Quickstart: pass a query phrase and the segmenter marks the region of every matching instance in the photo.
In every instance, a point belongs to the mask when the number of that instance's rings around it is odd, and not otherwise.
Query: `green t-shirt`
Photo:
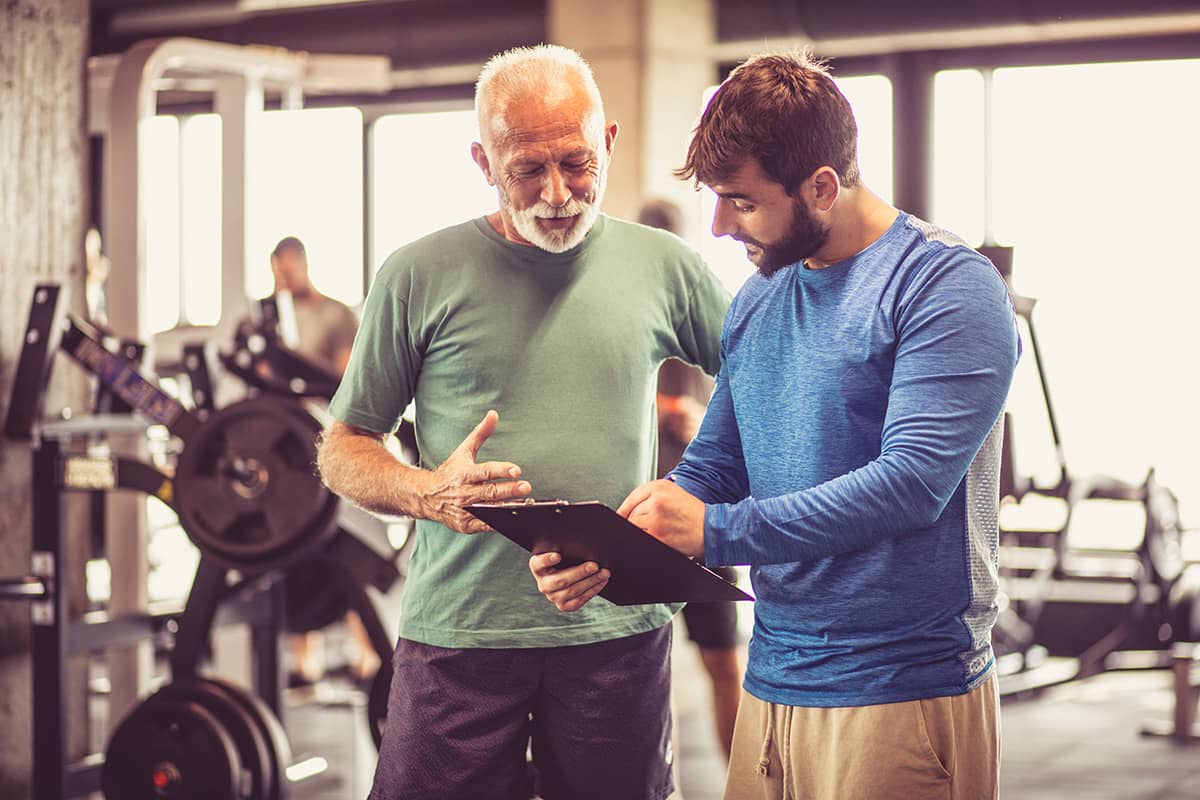
[[[399,249],[386,260],[369,292],[348,368],[329,410],[346,424],[379,432],[394,431],[411,399],[422,468],[437,468],[492,407],[500,413],[499,425],[477,458],[516,462],[538,499],[599,500],[615,508],[634,487],[654,477],[656,454],[655,386],[657,368],[671,355],[715,373],[719,366],[719,333],[730,298],[696,252],[672,234],[601,215],[583,243],[558,255],[504,239],[482,218],[445,229]],[[618,607],[599,597],[573,614],[560,612],[537,591],[526,551],[497,533],[463,535],[426,520],[419,520],[404,593],[401,636],[436,646],[461,648],[542,647],[591,643],[653,630],[669,621],[674,609],[664,605]]]

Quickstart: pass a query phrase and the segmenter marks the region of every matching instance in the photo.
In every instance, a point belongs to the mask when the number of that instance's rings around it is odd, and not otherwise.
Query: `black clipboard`
[[[534,554],[550,551],[561,552],[564,567],[592,560],[611,571],[611,578],[599,595],[618,605],[676,602],[705,602],[751,600],[755,599],[707,568],[651,536],[600,502],[520,501],[507,503],[469,505],[464,508],[503,535]]]

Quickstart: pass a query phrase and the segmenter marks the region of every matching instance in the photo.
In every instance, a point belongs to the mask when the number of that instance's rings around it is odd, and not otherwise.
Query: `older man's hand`
[[[537,581],[538,589],[561,611],[575,611],[582,607],[602,590],[610,578],[610,571],[601,568],[594,562],[588,562],[570,567],[558,567],[562,556],[556,552],[548,552],[532,556],[529,563],[530,569]]]
[[[496,429],[499,418],[497,411],[489,410],[483,419],[436,470],[422,473],[423,483],[420,494],[420,516],[440,523],[457,532],[471,534],[492,530],[489,526],[465,510],[466,505],[520,499],[533,491],[529,482],[520,480],[521,468],[512,462],[475,462],[479,450]]]

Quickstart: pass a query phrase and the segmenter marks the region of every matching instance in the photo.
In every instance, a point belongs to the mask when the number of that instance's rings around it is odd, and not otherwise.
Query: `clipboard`
[[[611,571],[611,579],[598,595],[620,606],[652,603],[738,601],[755,599],[715,573],[646,533],[600,502],[518,501],[506,503],[468,505],[465,509],[503,535],[534,554],[550,551],[561,552],[563,566],[572,566],[589,560]]]

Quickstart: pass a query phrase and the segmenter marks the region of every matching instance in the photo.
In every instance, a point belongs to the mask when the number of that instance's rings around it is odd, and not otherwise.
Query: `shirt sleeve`
[[[730,295],[707,265],[697,255],[696,268],[686,273],[690,279],[686,312],[676,328],[680,351],[677,355],[686,362],[700,367],[709,375],[716,375],[721,365],[721,335],[726,313],[730,305]]]
[[[329,409],[333,416],[349,425],[381,433],[392,433],[398,427],[403,413],[412,399],[423,358],[413,334],[404,273],[385,264],[369,291],[364,307],[362,322],[354,339],[349,363],[338,389],[331,401]]]
[[[734,503],[748,496],[749,484],[731,396],[724,369],[717,374],[714,390],[698,433],[685,450],[681,462],[667,477],[688,492],[707,504]]]
[[[806,490],[765,499],[749,498],[707,505],[705,520],[705,561],[711,565],[756,565],[814,560],[867,547],[886,538],[929,527],[937,521],[997,419],[1005,403],[1019,351],[1015,320],[1004,284],[994,270],[950,257],[940,268],[930,268],[910,286],[897,311],[897,345],[879,456],[857,469]]]

